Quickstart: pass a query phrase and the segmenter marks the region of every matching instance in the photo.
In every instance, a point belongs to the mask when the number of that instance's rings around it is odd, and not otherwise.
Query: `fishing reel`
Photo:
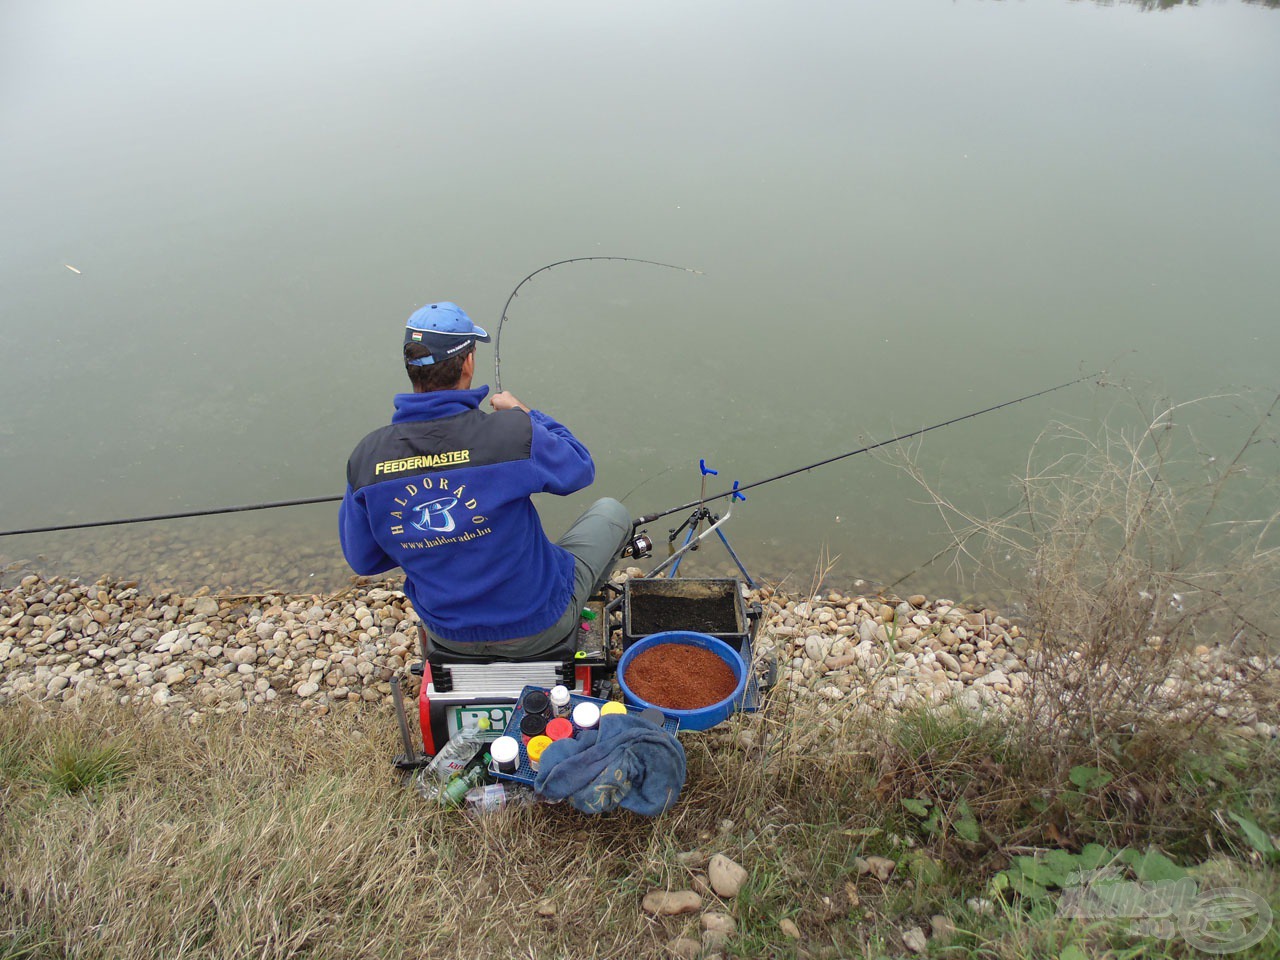
[[[639,559],[647,557],[652,553],[654,544],[652,538],[645,532],[638,531],[633,527],[631,538],[623,548],[621,556],[626,558]]]

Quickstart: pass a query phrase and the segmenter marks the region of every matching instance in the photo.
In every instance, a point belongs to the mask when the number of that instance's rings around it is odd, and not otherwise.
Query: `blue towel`
[[[559,740],[548,746],[542,755],[534,787],[536,792],[551,800],[568,799],[575,808],[586,813],[603,813],[619,806],[646,816],[658,816],[676,803],[687,774],[684,749],[674,736],[646,719],[634,714],[609,714],[601,718],[599,729],[584,731],[572,739]]]

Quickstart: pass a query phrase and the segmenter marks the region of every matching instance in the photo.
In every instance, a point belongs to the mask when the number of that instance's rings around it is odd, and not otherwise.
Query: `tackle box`
[[[606,641],[603,598],[594,597],[584,606],[593,615],[581,622],[587,627],[576,634],[576,649],[549,654],[553,659],[528,662],[493,662],[457,657],[446,651],[432,653],[424,660],[418,706],[424,753],[431,757],[461,728],[468,717],[486,717],[491,725],[487,739],[496,739],[510,719],[521,690],[528,685],[542,687],[563,684],[588,696],[602,692],[610,670],[605,653]]]
[[[511,781],[532,787],[537,773],[530,765],[525,746],[522,741],[521,728],[524,712],[522,706],[524,696],[531,691],[539,691],[549,694],[549,688],[533,685],[527,685],[521,691],[503,734],[514,738],[520,746],[517,770],[511,774],[498,771],[496,762],[491,762],[488,769],[491,775],[501,780]],[[588,702],[601,706],[610,701],[583,695],[570,691],[570,711],[580,703]],[[678,719],[664,715],[663,729],[674,735],[678,732],[679,723]],[[640,708],[625,703],[628,713],[637,714],[641,712]]]

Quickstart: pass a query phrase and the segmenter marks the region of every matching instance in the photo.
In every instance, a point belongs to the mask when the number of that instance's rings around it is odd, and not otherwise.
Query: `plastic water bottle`
[[[427,779],[433,779],[442,784],[457,774],[460,774],[485,743],[486,733],[491,725],[489,719],[483,716],[469,715],[464,718],[462,726],[441,749],[427,767]]]
[[[481,817],[499,808],[534,803],[535,799],[532,789],[515,784],[499,783],[478,784],[469,791],[465,798],[469,814]]]

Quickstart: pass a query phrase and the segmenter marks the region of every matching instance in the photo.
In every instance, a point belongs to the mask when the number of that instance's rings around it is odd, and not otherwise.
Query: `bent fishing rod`
[[[502,392],[500,365],[500,347],[502,330],[507,318],[508,309],[522,287],[540,273],[561,265],[589,261],[615,261],[653,265],[677,270],[697,275],[703,275],[703,271],[688,267],[644,259],[616,256],[605,256],[601,255],[570,258],[545,265],[532,272],[519,282],[506,301],[499,319],[494,339],[495,359],[495,380],[496,392]]]
[[[729,497],[739,496],[745,491],[933,431],[1078,384],[1102,376],[1099,372],[1029,394],[841,454],[745,485],[737,485],[721,493],[703,497],[685,504],[638,518],[633,525],[633,529],[668,515],[699,507],[706,503]],[[55,525],[0,531],[0,537],[56,532],[177,519],[185,519],[217,515],[342,501],[343,496],[328,496],[293,500],[279,501],[120,519]]]
[[[700,507],[707,503],[726,498],[739,498],[745,491],[906,440],[1032,399],[1052,393],[1089,380],[1094,380],[1103,375],[1100,371],[976,411],[874,443],[763,479],[742,485],[735,482],[733,487],[720,493],[699,498],[669,509],[643,516],[634,521],[633,528],[638,527],[669,515]]]

